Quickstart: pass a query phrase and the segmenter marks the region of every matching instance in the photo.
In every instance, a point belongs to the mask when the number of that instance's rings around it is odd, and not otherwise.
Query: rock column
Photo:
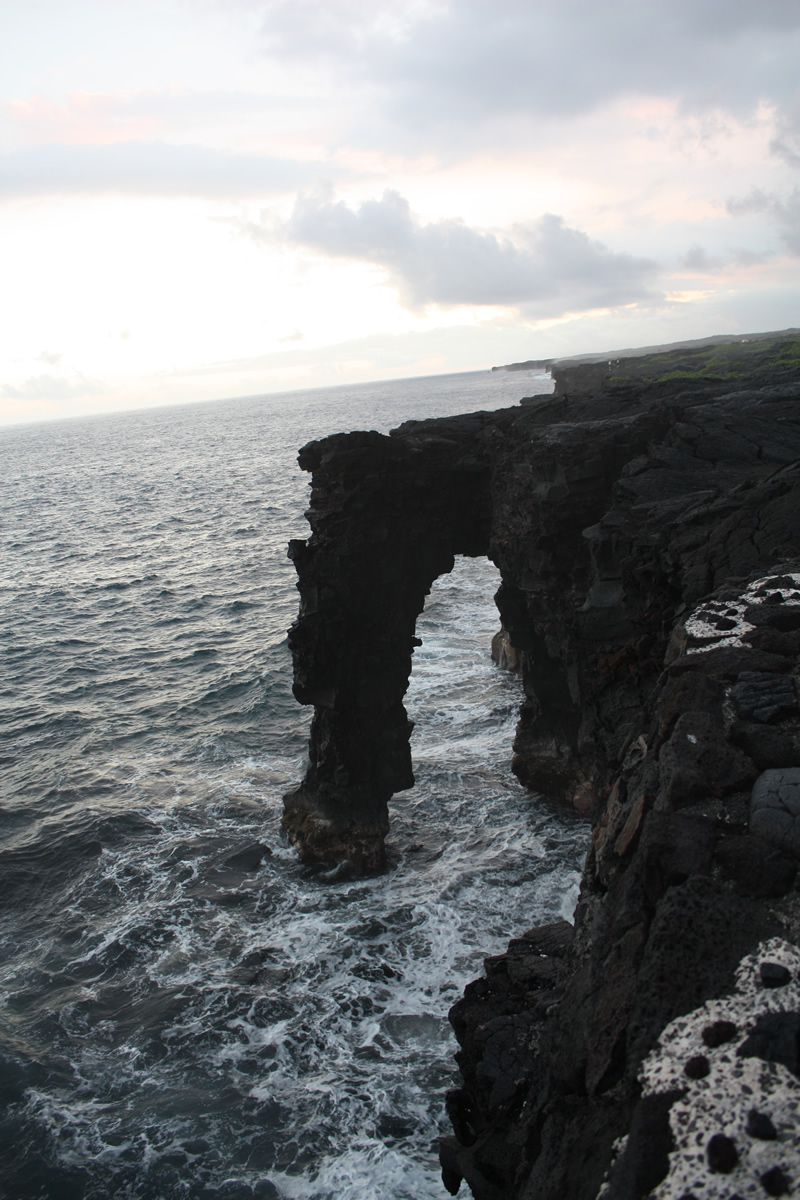
[[[331,864],[348,858],[358,872],[382,869],[390,796],[413,785],[409,739],[412,727],[402,703],[411,671],[416,621],[434,579],[452,569],[455,554],[484,555],[488,547],[488,487],[486,467],[473,453],[466,459],[458,436],[394,439],[371,431],[331,437],[304,447],[298,462],[313,474],[311,504],[307,515],[313,531],[309,542],[293,541],[288,551],[296,566],[301,597],[299,617],[289,635],[295,670],[294,694],[301,703],[314,705],[308,769],[300,787],[285,797],[284,826],[305,862]]]

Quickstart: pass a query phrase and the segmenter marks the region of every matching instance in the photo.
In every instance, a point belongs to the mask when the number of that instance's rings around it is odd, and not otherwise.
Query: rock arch
[[[668,397],[644,390],[633,396],[590,392],[541,398],[514,408],[404,424],[388,436],[373,432],[338,434],[304,446],[298,463],[312,474],[309,540],[289,543],[300,590],[300,614],[289,635],[298,701],[314,706],[307,774],[298,788],[284,798],[284,827],[305,861],[330,864],[347,857],[363,870],[381,869],[390,795],[413,785],[409,740],[410,725],[403,703],[411,669],[416,621],[434,579],[452,569],[455,555],[488,556],[499,569],[502,582],[497,598],[502,623],[520,656],[524,696],[511,764],[524,784],[589,810],[603,799],[633,731],[641,728],[646,701],[662,668],[666,643],[682,605],[693,604],[731,575],[751,571],[774,557],[779,539],[794,544],[794,475],[800,450],[800,427],[784,398],[740,393],[711,398],[703,391]],[[768,519],[770,545],[758,542]]]
[[[298,701],[314,706],[307,773],[299,788],[285,797],[284,826],[305,861],[329,863],[349,858],[368,871],[382,867],[390,795],[413,785],[409,739],[411,728],[403,703],[411,670],[416,622],[434,579],[452,569],[455,555],[487,556],[500,568],[502,583],[497,599],[503,623],[521,656],[525,695],[513,766],[525,783],[557,795],[586,785],[587,772],[576,769],[582,706],[575,664],[564,650],[564,628],[574,623],[575,597],[584,602],[592,571],[592,550],[582,531],[608,507],[610,482],[646,433],[629,420],[620,422],[609,444],[588,442],[584,426],[551,422],[552,402],[531,411],[518,408],[407,424],[387,436],[372,431],[340,434],[310,443],[300,452],[299,465],[312,472],[309,541],[293,541],[288,549],[298,573],[301,612],[289,635]]]
[[[453,569],[455,555],[487,556],[491,523],[490,474],[487,461],[443,430],[434,437],[387,437],[373,432],[338,435],[304,447],[299,464],[314,473],[311,504],[307,514],[313,533],[308,542],[293,541],[288,551],[296,566],[301,597],[299,618],[288,635],[295,665],[294,696],[315,708],[309,743],[309,766],[301,786],[285,798],[284,826],[306,861],[328,862],[350,857],[365,871],[382,867],[390,795],[413,785],[409,739],[412,727],[403,704],[411,670],[416,620],[435,579]]]

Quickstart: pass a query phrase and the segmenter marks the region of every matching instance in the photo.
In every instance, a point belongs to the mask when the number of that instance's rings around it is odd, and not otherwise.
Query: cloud
[[[452,0],[448,3],[398,3],[378,0],[369,6],[354,0],[274,0],[263,28],[268,52],[307,61],[309,56],[383,90],[384,113],[424,137],[443,124],[463,126],[480,119],[522,114],[531,116],[576,115],[626,95],[668,96],[693,109],[723,108],[749,114],[765,97],[779,100],[794,92],[800,45],[800,6],[793,0],[678,0],[645,3],[640,0],[563,0],[558,4],[544,0]]]
[[[448,4],[431,0],[379,0],[368,5],[358,0],[273,0],[263,23],[263,35],[266,45],[274,52],[280,54],[296,52],[301,46],[303,55],[314,55],[321,58],[360,56],[391,44],[402,44],[413,37],[416,27],[426,24],[432,17],[446,16]]]
[[[800,91],[798,91],[789,103],[779,110],[776,116],[776,136],[770,144],[770,150],[792,167],[800,167]]]
[[[722,260],[714,256],[710,256],[702,246],[695,242],[680,259],[680,265],[689,270],[701,272],[712,272],[717,270],[723,265]]]
[[[380,200],[368,200],[355,209],[327,194],[299,196],[290,219],[281,227],[262,227],[263,236],[271,240],[278,233],[286,241],[328,256],[366,262],[384,269],[410,309],[428,305],[527,306],[546,301],[549,314],[626,304],[650,296],[649,286],[658,269],[653,261],[611,251],[579,230],[567,227],[561,217],[549,214],[528,225],[515,227],[513,239],[473,228],[454,218],[424,224],[413,215],[408,201],[396,191],[386,191]]]
[[[762,265],[774,257],[774,252],[769,250],[757,251],[752,250],[745,247],[735,247],[732,251],[733,261],[737,266],[748,267]]]
[[[679,259],[680,266],[690,271],[705,274],[718,274],[729,270],[733,267],[749,267],[763,264],[773,256],[770,251],[755,251],[742,247],[734,247],[729,250],[729,258],[709,254],[704,247],[695,242]]]
[[[753,189],[747,196],[728,200],[727,205],[728,210],[733,216],[766,213],[777,225],[782,242],[792,254],[800,255],[800,187],[796,187],[783,198],[775,193],[769,193],[757,188]]]
[[[162,142],[127,141],[101,145],[75,145],[53,144],[25,148],[0,154],[0,197],[12,198],[60,194],[80,194],[106,192],[164,196],[195,195],[215,197],[283,193],[307,184],[320,177],[321,165],[254,154],[237,153],[195,145],[173,145]]]

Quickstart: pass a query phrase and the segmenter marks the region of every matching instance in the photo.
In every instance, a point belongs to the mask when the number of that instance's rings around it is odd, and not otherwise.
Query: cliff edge
[[[404,695],[411,668],[415,622],[432,582],[460,554],[489,556],[502,573],[497,607],[521,671],[524,696],[514,747],[513,767],[524,783],[592,814],[594,833],[574,924],[521,931],[453,1009],[463,1085],[447,1099],[455,1135],[442,1143],[443,1180],[453,1194],[465,1179],[477,1200],[734,1196],[787,1194],[799,1184],[800,961],[796,878],[800,844],[800,715],[797,704],[800,599],[800,341],[790,335],[603,363],[553,367],[557,392],[502,411],[405,424],[390,434],[346,433],[304,446],[299,463],[313,473],[309,541],[291,543],[301,597],[300,615],[290,634],[298,700],[315,706],[306,779],[285,801],[284,825],[305,860],[381,869],[391,793],[413,785]]]

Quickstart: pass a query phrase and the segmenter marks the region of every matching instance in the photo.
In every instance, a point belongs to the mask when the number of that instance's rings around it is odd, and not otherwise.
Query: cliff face
[[[291,543],[301,594],[301,614],[291,633],[297,698],[315,706],[308,774],[286,801],[285,827],[307,861],[350,860],[363,870],[381,867],[389,797],[413,783],[403,698],[410,671],[415,622],[431,583],[460,554],[490,556],[502,573],[497,608],[519,660],[525,696],[514,746],[514,769],[526,784],[592,812],[595,832],[574,925],[529,931],[511,943],[453,1011],[464,1083],[448,1100],[456,1136],[442,1145],[443,1176],[451,1192],[466,1177],[476,1197],[595,1197],[611,1165],[614,1139],[630,1135],[613,1168],[607,1197],[691,1195],[673,1171],[681,1153],[675,1106],[693,1104],[724,1053],[703,1043],[705,1003],[739,1014],[727,1039],[738,1051],[764,1014],[760,967],[784,968],[791,978],[781,1002],[791,1017],[796,926],[794,792],[800,814],[800,735],[795,686],[800,630],[800,361],[795,341],[783,339],[744,363],[739,349],[724,371],[639,359],[636,368],[565,368],[555,394],[498,412],[407,424],[386,437],[373,433],[338,435],[304,447],[299,462],[313,473],[310,541]],[[645,1062],[670,1021],[699,1011],[691,1023],[710,1071],[693,1078],[674,1054],[646,1075]],[[700,1164],[733,1195],[736,1172],[749,1162],[744,1132],[729,1172]],[[779,1070],[797,1071],[797,1036],[785,1025],[783,1056]],[[710,1138],[732,1132],[700,1096]]]
[[[462,1087],[447,1097],[455,1135],[441,1143],[443,1179],[453,1194],[464,1177],[478,1200],[512,1197],[624,1200],[781,1195],[800,1184],[800,900],[796,888],[800,841],[800,725],[797,688],[800,671],[800,561],[772,573],[725,585],[676,623],[661,673],[596,818],[574,924],[531,929],[511,941],[505,954],[486,960],[484,977],[470,985],[450,1014],[460,1048]],[[717,1166],[712,1149],[725,1137],[728,1167]]]
[[[796,554],[796,478],[791,464],[800,451],[795,383],[714,396],[718,381],[665,397],[685,380],[651,380],[636,393],[615,383],[576,393],[581,368],[564,368],[568,396],[543,397],[510,410],[406,424],[387,437],[376,433],[339,434],[304,447],[299,462],[313,473],[309,541],[289,546],[299,575],[300,617],[290,633],[297,699],[315,706],[309,768],[302,786],[286,801],[286,827],[305,858],[328,862],[355,857],[367,868],[381,866],[390,794],[412,785],[408,725],[402,702],[410,674],[415,622],[434,578],[451,569],[455,554],[488,555],[502,572],[497,604],[512,645],[520,652],[525,699],[514,749],[514,769],[529,787],[563,797],[588,812],[607,794],[621,748],[638,728],[678,612],[727,580]]]

